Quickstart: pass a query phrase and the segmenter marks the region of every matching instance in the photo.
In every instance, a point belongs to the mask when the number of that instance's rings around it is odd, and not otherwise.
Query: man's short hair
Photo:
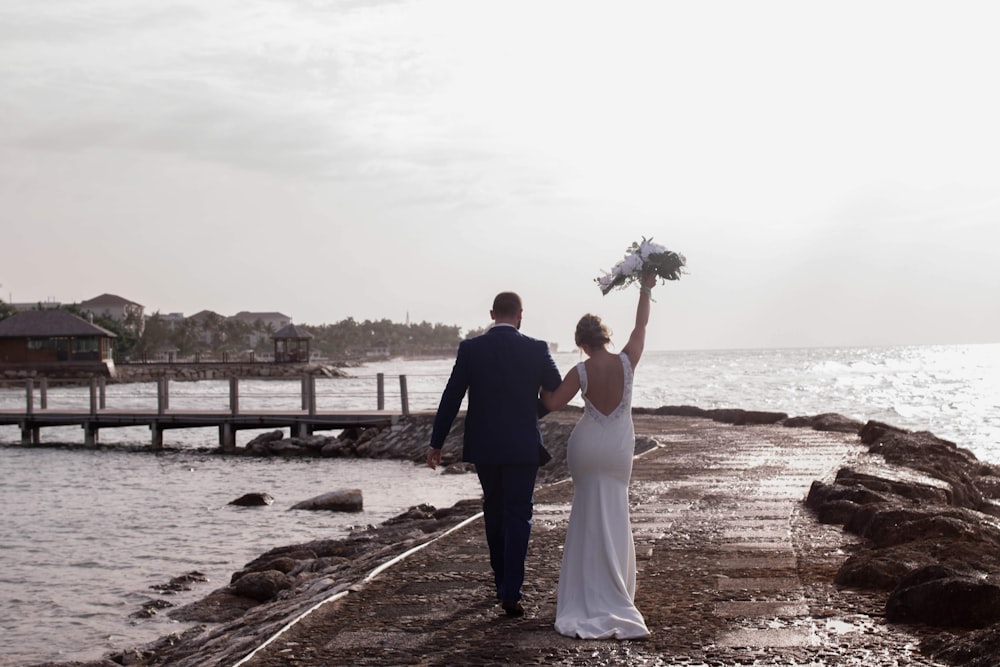
[[[519,295],[513,292],[501,292],[495,297],[492,308],[494,316],[503,317],[510,317],[518,315],[522,310],[522,303]]]

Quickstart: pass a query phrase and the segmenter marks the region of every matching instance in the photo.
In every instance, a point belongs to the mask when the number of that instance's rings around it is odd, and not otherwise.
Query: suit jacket
[[[539,388],[554,390],[561,383],[561,376],[545,342],[525,336],[512,326],[495,326],[483,335],[463,341],[460,345],[452,372],[442,396],[431,435],[431,447],[441,448],[467,392],[468,399],[463,446],[463,461],[486,464],[540,463],[542,439],[538,424],[539,410]]]

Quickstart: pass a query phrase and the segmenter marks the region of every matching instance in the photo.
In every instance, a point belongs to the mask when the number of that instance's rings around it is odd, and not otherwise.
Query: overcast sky
[[[3,0],[0,9],[0,289],[3,300],[77,302],[109,291],[164,313],[281,311],[304,325],[369,318],[483,327],[495,292],[515,289],[525,300],[524,332],[570,347],[576,319],[586,311],[605,315],[621,346],[631,327],[636,290],[602,296],[593,279],[623,257],[625,246],[645,235],[688,256],[688,276],[656,289],[649,346],[656,349],[1000,342],[1000,6],[992,2],[734,2],[474,0]]]

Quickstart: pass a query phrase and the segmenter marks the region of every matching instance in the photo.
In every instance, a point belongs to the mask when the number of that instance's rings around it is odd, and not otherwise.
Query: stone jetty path
[[[635,415],[637,435],[653,438],[658,445],[636,457],[630,493],[638,564],[637,602],[653,635],[643,641],[582,641],[562,637],[553,631],[556,586],[572,494],[569,481],[542,487],[536,492],[536,513],[527,566],[524,619],[506,618],[493,597],[481,519],[475,518],[353,587],[346,595],[316,608],[280,633],[261,638],[261,647],[237,663],[249,667],[403,665],[869,665],[936,665],[916,651],[918,637],[906,627],[883,622],[883,598],[833,586],[834,573],[852,551],[853,538],[837,526],[819,524],[802,503],[813,480],[826,480],[863,451],[856,435],[780,426],[735,426],[704,419]]]

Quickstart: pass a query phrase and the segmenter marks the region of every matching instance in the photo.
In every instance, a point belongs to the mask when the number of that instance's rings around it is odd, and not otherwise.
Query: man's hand
[[[438,448],[429,447],[427,453],[427,464],[433,471],[441,463],[442,449]]]

